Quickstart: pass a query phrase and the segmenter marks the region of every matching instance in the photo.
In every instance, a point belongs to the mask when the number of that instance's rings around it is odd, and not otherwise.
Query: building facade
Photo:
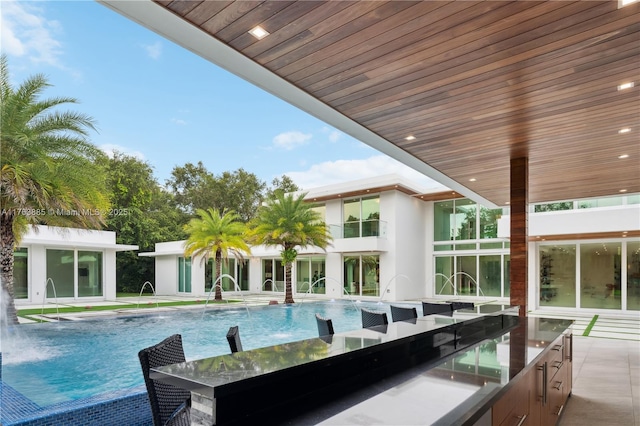
[[[113,232],[42,226],[29,230],[14,253],[14,292],[16,305],[43,303],[47,301],[91,301],[114,300],[116,296],[116,255],[117,251],[137,250],[139,246],[116,244],[116,234]]]
[[[394,175],[375,178],[318,188],[308,192],[306,198],[320,214],[331,231],[333,242],[326,250],[310,247],[300,251],[292,272],[294,298],[312,297],[394,301],[431,298],[438,299],[466,298],[471,300],[509,302],[509,211],[489,209],[451,192],[428,192]],[[584,200],[531,207],[529,219],[529,284],[528,305],[530,309],[582,309],[626,311],[640,311],[640,196],[632,195],[616,199]],[[157,244],[155,252],[139,254],[156,258],[156,293],[167,295],[181,294],[207,298],[213,286],[219,283],[224,291],[272,294],[276,300],[284,293],[284,270],[277,247],[254,247],[243,263],[232,259],[223,266],[223,277],[216,278],[212,262],[184,258],[183,240]],[[547,211],[549,207],[569,205],[573,208]]]

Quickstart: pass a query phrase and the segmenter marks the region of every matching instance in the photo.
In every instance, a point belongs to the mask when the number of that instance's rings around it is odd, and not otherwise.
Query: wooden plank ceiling
[[[160,5],[353,120],[499,206],[509,201],[509,172],[510,158],[529,157],[530,203],[629,193],[640,193],[640,3],[618,8],[618,1],[507,2],[503,1],[327,1],[156,1]],[[258,24],[271,34],[259,41],[247,32]],[[617,85],[634,80],[634,88],[619,91]],[[622,128],[632,129],[629,133],[618,134]]]

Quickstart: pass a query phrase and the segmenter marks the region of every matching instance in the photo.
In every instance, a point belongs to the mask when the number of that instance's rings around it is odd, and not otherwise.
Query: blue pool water
[[[2,380],[33,401],[41,406],[98,395],[102,393],[142,385],[143,381],[137,354],[140,349],[155,344],[171,334],[178,333],[182,335],[187,360],[230,353],[225,336],[230,326],[238,325],[244,350],[309,338],[317,337],[316,313],[333,320],[335,331],[340,332],[361,328],[360,306],[390,312],[387,304],[330,301],[324,302],[311,302],[293,305],[277,305],[248,308],[242,305],[219,309],[192,309],[173,312],[157,312],[143,315],[18,326],[12,334],[3,337]]]

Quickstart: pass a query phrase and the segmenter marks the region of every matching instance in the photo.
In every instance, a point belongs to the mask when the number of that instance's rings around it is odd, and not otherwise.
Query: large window
[[[497,220],[502,214],[502,209],[488,209],[481,207],[479,210],[477,204],[471,200],[465,199],[458,199],[434,203],[434,241],[460,241],[497,238]],[[473,249],[475,246],[463,248],[464,249]]]
[[[501,297],[502,280],[502,272],[501,255],[493,255],[481,256],[479,257],[479,274],[478,283],[480,287],[481,295],[490,296]]]
[[[310,291],[317,294],[326,294],[325,267],[325,257],[298,257],[296,264],[296,291],[299,293],[305,293]]]
[[[509,297],[509,287],[510,257],[506,253],[478,254],[464,254],[436,255],[435,260],[434,288],[436,296],[445,295],[468,296]]]
[[[14,299],[24,299],[28,298],[28,252],[27,248],[19,248],[14,251],[14,268],[13,272],[14,280]]]
[[[354,255],[352,256],[345,256],[343,260],[344,264],[344,291],[350,295],[371,296],[380,296],[379,271],[379,255]]]
[[[343,234],[344,238],[350,238],[374,236],[380,236],[380,222],[379,195],[369,197],[345,200],[343,204]]]
[[[476,295],[477,291],[477,275],[476,262],[477,256],[456,256],[456,274],[455,278],[456,286],[456,291],[458,295]]]
[[[74,250],[46,249],[46,272],[47,276],[46,289],[47,298],[74,297]]]
[[[179,257],[178,260],[178,292],[183,293],[191,293],[191,258]]]
[[[453,295],[455,288],[453,281],[455,271],[454,264],[455,256],[440,256],[435,258],[435,275],[434,280],[436,295]]]
[[[434,245],[435,259],[434,287],[435,295],[479,296],[496,297],[509,297],[509,282],[508,275],[509,268],[508,241],[497,238],[497,221],[502,215],[503,209],[487,209],[468,199],[457,199],[434,203]]]
[[[456,240],[467,240],[476,239],[476,229],[477,219],[476,215],[477,209],[476,210],[477,205],[472,201],[467,199],[462,199],[460,200],[455,200],[455,222],[454,235]]]
[[[580,245],[580,268],[581,284],[580,289],[581,301],[580,305],[584,308],[621,309],[621,243],[606,242]]]

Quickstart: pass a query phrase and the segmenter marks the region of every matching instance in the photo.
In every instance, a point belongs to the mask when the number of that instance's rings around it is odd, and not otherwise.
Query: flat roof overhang
[[[221,67],[309,113],[344,132],[487,207],[504,206],[509,200],[510,159],[526,157],[529,161],[529,202],[534,203],[571,199],[640,193],[640,98],[637,91],[640,84],[640,3],[621,8],[613,1],[571,2],[437,2],[368,2],[252,2],[132,1],[98,0],[105,5]],[[247,31],[259,23],[272,34],[256,41]],[[618,92],[617,84],[636,80],[635,88]],[[632,128],[630,133],[617,134],[621,128]],[[625,161],[617,157],[624,154],[630,155]]]

